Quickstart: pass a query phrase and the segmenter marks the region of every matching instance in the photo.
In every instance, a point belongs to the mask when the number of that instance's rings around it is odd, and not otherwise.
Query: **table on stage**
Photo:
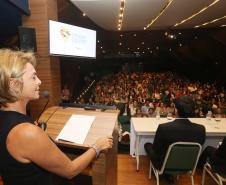
[[[96,139],[102,136],[111,135],[113,136],[114,142],[112,149],[105,152],[101,152],[98,158],[91,163],[89,173],[92,177],[92,185],[117,185],[117,141],[118,137],[117,126],[117,121],[118,111],[110,110],[103,111],[95,110],[97,111],[91,110],[86,110],[79,108],[74,108],[68,107],[66,108],[55,106],[47,109],[42,115],[38,121],[42,121],[47,122],[47,127],[46,131],[49,136],[54,140],[57,145],[65,147],[71,149],[81,149],[85,151],[91,145],[96,141]],[[72,115],[84,115],[95,116],[95,119],[87,135],[83,145],[79,145],[74,143],[59,141],[55,141],[55,139],[64,126],[71,116]],[[75,155],[67,154],[71,157],[76,157]]]
[[[166,118],[158,118],[160,119],[152,118],[132,118],[131,121],[131,126],[130,147],[130,155],[136,157],[137,166],[137,170],[139,170],[139,155],[146,155],[146,153],[144,149],[144,144],[147,142],[153,142],[156,130],[157,130],[158,125],[164,123],[169,122],[174,120],[175,119],[169,120]],[[220,121],[217,121],[213,118],[209,119],[203,118],[189,118],[190,121],[196,123],[204,125],[206,129],[206,139],[204,144],[203,147],[204,148],[208,145],[216,147],[221,140],[226,136],[226,118],[220,118]]]

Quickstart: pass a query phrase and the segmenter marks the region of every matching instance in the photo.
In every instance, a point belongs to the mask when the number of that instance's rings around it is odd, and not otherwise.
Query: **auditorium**
[[[226,183],[226,29],[226,0],[74,0],[0,0],[0,74],[0,185],[110,185],[166,185],[170,184],[187,185],[222,185]]]

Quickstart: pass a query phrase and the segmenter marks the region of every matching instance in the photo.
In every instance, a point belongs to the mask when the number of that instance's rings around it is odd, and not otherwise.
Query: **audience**
[[[195,103],[195,117],[205,117],[208,111],[211,110],[214,116],[218,109],[219,109],[224,113],[220,115],[225,117],[224,109],[226,108],[225,97],[225,91],[223,87],[219,88],[214,84],[207,83],[193,82],[190,81],[184,77],[173,74],[169,72],[162,73],[150,72],[133,72],[131,73],[122,71],[116,74],[111,74],[107,75],[97,82],[91,94],[90,101],[94,104],[115,105],[119,103],[129,103],[129,108],[134,110],[131,110],[132,116],[140,116],[151,117],[155,116],[156,108],[161,109],[160,112],[161,117],[166,117],[170,110],[175,118],[175,113],[173,110],[173,100],[178,97],[183,96],[190,96]],[[135,112],[140,112],[143,114],[135,114]],[[150,109],[147,109],[147,105]],[[149,105],[146,103],[149,102]],[[84,103],[88,103],[88,101]]]

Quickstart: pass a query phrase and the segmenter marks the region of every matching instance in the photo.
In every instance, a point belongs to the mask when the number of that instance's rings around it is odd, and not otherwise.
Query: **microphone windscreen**
[[[49,91],[48,90],[44,90],[42,94],[44,96],[42,97],[49,98]]]

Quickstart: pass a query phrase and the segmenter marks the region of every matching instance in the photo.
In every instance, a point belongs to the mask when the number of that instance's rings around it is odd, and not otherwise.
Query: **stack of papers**
[[[79,115],[72,115],[59,134],[56,139],[58,141],[63,140],[61,141],[66,141],[75,143],[79,144],[83,144],[91,126],[95,118],[95,116]]]

